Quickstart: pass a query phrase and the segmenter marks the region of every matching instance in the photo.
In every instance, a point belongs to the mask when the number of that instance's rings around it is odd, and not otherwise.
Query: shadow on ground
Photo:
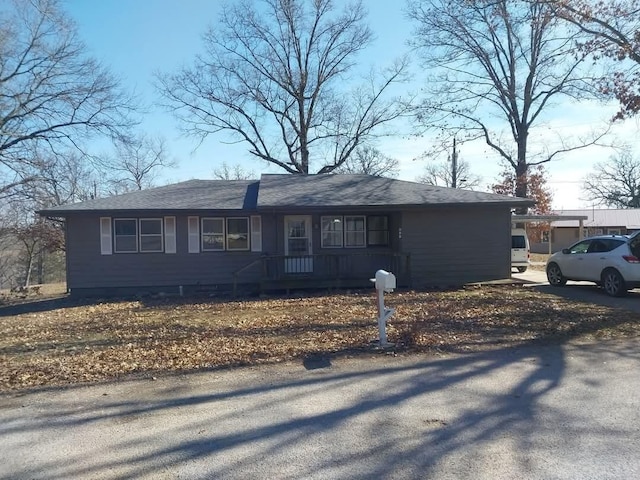
[[[601,288],[594,284],[590,283],[580,283],[570,282],[566,285],[561,287],[554,287],[547,284],[537,285],[529,287],[546,294],[554,295],[563,299],[597,305],[628,310],[636,313],[640,313],[640,289],[635,289],[628,292],[627,296],[623,297],[611,297],[605,294]]]
[[[72,390],[56,392],[48,408],[28,412],[18,407],[0,409],[2,420],[0,430],[6,454],[14,459],[0,468],[4,478],[148,478],[180,472],[186,476],[214,478],[245,478],[258,474],[263,478],[427,478],[434,467],[443,460],[467,455],[468,450],[498,439],[508,432],[524,451],[531,433],[553,435],[535,419],[547,396],[561,384],[565,370],[565,357],[561,346],[508,348],[470,355],[380,367],[374,362],[368,370],[344,372],[327,369],[317,373],[300,369],[291,381],[282,376],[262,382],[252,377],[243,387],[218,382],[197,391],[166,378],[161,385],[120,384],[119,393],[99,396],[107,386],[76,390],[78,401]],[[514,380],[497,386],[484,380],[510,368],[518,374]],[[27,462],[14,461],[24,440],[30,444]],[[547,409],[546,414],[557,415],[553,422],[575,423],[562,413]],[[579,436],[581,431],[566,431],[567,436]],[[450,408],[463,402],[464,407]]]

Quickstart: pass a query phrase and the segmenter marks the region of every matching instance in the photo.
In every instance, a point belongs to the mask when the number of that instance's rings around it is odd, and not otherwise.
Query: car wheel
[[[547,267],[546,272],[548,281],[550,285],[555,286],[562,286],[566,284],[567,280],[563,275],[561,270],[559,266],[555,263],[550,263]]]
[[[616,270],[611,268],[606,270],[602,273],[601,280],[601,284],[606,294],[610,296],[617,297],[621,297],[627,295],[627,290],[625,281],[621,274]]]
[[[527,268],[528,267],[517,267],[517,269],[519,273],[523,273],[526,272]]]

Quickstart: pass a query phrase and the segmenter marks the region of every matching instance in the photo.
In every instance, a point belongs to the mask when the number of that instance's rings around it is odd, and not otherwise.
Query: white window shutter
[[[176,254],[176,217],[172,216],[164,217],[165,253],[170,254]]]
[[[101,253],[103,255],[112,255],[112,230],[111,217],[100,217],[100,231]]]
[[[262,252],[262,233],[261,216],[251,216],[251,251],[256,252]]]
[[[188,253],[200,253],[200,246],[199,223],[199,217],[195,216],[189,216],[188,219]]]

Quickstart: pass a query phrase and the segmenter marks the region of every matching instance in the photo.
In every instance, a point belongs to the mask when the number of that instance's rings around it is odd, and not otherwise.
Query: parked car
[[[640,286],[640,231],[632,235],[602,235],[583,239],[571,246],[550,256],[547,262],[546,271],[549,283],[553,286],[561,286],[566,284],[567,280],[588,281],[594,282],[603,288],[606,293],[611,296],[624,296],[628,290]]]
[[[517,268],[518,272],[522,273],[526,271],[529,265],[530,249],[529,241],[525,229],[512,229],[511,264],[512,268]]]

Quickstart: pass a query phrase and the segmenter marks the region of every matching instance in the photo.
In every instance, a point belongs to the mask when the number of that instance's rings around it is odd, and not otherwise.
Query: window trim
[[[125,254],[138,253],[139,251],[139,237],[138,239],[139,231],[138,218],[124,217],[118,218],[113,218],[113,253]],[[136,227],[136,231],[135,235],[118,235],[115,223],[119,221],[133,221]],[[135,237],[136,245],[134,250],[118,250],[117,245],[117,237]]]
[[[202,252],[219,252],[227,250],[226,239],[226,222],[225,217],[200,217],[200,247]],[[204,224],[204,220],[220,220],[222,225],[222,233],[215,232],[211,233],[205,233]],[[212,235],[217,236],[222,235],[222,248],[206,248],[204,240],[205,235],[211,236]]]
[[[143,217],[138,219],[138,249],[139,253],[164,253],[164,223],[162,217]],[[143,250],[142,243],[142,237],[160,237],[160,250]],[[160,234],[142,234],[142,221],[154,221],[160,223]]]
[[[250,218],[248,217],[238,216],[240,217],[225,217],[225,223],[224,227],[225,231],[225,251],[251,251],[251,229]],[[246,248],[229,248],[229,220],[245,220],[246,226],[247,244]]]

